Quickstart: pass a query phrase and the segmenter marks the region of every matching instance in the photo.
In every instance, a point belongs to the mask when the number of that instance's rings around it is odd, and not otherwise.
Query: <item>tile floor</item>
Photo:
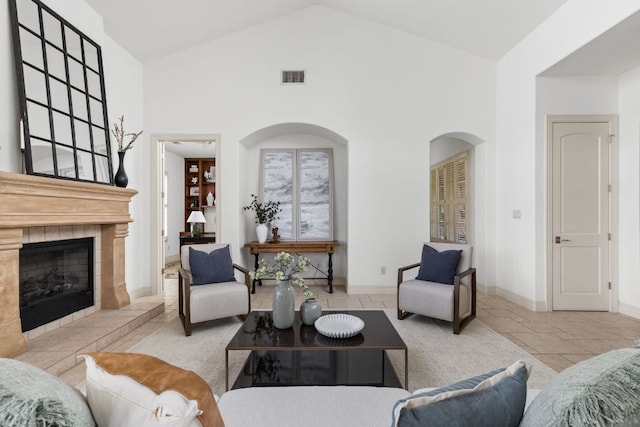
[[[633,346],[635,340],[640,338],[640,320],[619,314],[594,312],[532,312],[500,297],[478,294],[478,319],[555,370],[559,371],[577,362],[612,349]],[[166,279],[165,284],[164,311],[141,326],[121,334],[122,336],[109,344],[101,351],[125,351],[133,345],[177,317],[177,279]],[[334,286],[334,294],[329,294],[326,286],[312,286],[311,288],[324,309],[378,309],[396,307],[396,296],[388,294],[373,294],[347,295],[343,286]],[[252,309],[270,309],[273,287],[265,285],[257,288],[256,294],[252,295]],[[81,363],[57,375],[74,385],[79,384],[84,378],[84,365]],[[37,352],[47,350],[39,346],[18,357],[27,361],[40,359],[46,356],[56,357],[58,353],[39,354]],[[301,300],[301,292],[296,292],[299,304]]]

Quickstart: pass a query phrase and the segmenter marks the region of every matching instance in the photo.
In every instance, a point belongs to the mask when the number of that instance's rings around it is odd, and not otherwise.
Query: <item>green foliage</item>
[[[255,224],[268,224],[275,220],[275,219],[279,219],[278,213],[281,211],[280,202],[269,201],[265,203],[259,202],[257,197],[255,194],[251,194],[252,200],[249,205],[243,206],[243,210],[252,210],[256,212]]]

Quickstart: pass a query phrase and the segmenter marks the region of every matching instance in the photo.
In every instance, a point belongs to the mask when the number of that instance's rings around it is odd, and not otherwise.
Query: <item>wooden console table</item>
[[[281,241],[277,243],[259,243],[256,241],[245,243],[244,247],[249,248],[251,254],[255,256],[255,270],[259,265],[259,258],[260,254],[286,252],[299,254],[302,253],[324,253],[328,254],[328,266],[327,277],[329,288],[329,293],[333,293],[333,278],[332,255],[336,247],[340,246],[339,241]],[[252,293],[255,293],[255,287],[257,281],[260,287],[262,284],[260,279],[254,279],[252,285]]]

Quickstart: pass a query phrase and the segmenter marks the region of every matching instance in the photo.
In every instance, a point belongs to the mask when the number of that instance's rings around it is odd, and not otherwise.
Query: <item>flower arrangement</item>
[[[134,141],[141,135],[143,131],[136,133],[125,133],[123,125],[124,116],[123,114],[113,126],[112,132],[118,144],[118,152],[124,152],[128,150],[133,147]],[[130,138],[129,142],[125,146],[124,141],[125,136]]]
[[[281,210],[280,206],[280,202],[269,201],[265,203],[259,202],[257,197],[255,194],[251,194],[252,200],[250,204],[246,206],[243,206],[243,210],[254,210],[256,214],[255,223],[258,224],[268,224],[275,220],[275,219],[279,219],[278,214]]]
[[[310,260],[303,256],[298,256],[297,262],[294,256],[286,252],[279,252],[274,259],[274,263],[269,265],[264,258],[260,259],[258,269],[249,273],[252,279],[256,280],[264,278],[275,279],[276,284],[286,280],[291,280],[292,284],[299,286],[303,289],[303,296],[307,299],[313,297],[313,294],[305,284],[301,274],[307,270]]]

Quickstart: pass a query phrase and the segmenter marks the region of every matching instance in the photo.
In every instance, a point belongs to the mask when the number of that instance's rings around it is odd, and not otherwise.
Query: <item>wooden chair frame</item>
[[[469,268],[469,269],[454,276],[454,282],[452,286],[454,287],[453,318],[452,325],[454,334],[459,334],[462,329],[472,320],[476,317],[476,306],[477,302],[476,297],[476,268]],[[463,319],[460,319],[460,309],[459,305],[460,299],[460,286],[461,279],[471,274],[471,314]],[[415,263],[398,269],[397,284],[397,318],[401,320],[413,313],[411,313],[399,309],[399,294],[400,286],[404,280],[404,272],[411,269],[419,267],[421,263]]]
[[[179,316],[182,322],[186,337],[192,334],[192,324],[190,320],[190,298],[191,276],[182,266],[179,269],[178,303],[179,305]],[[251,301],[250,292],[251,290],[249,270],[246,268],[234,263],[233,266],[234,270],[240,271],[244,276],[244,282],[247,288],[248,310],[246,314],[241,316],[245,321],[251,310]]]

